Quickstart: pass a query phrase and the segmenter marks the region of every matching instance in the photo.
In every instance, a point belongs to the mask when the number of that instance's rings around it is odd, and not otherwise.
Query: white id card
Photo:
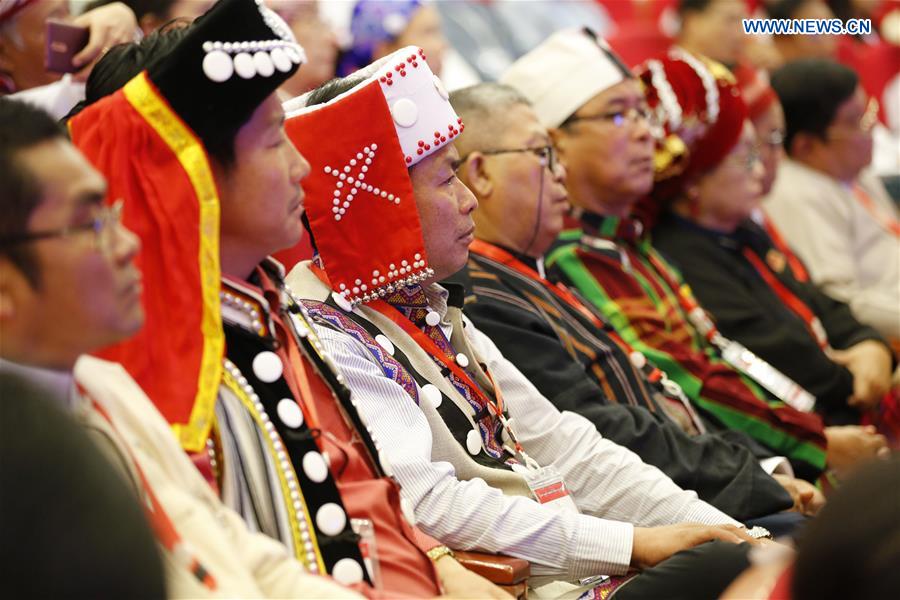
[[[351,526],[354,532],[360,536],[359,547],[370,579],[373,585],[377,589],[381,589],[381,583],[380,568],[373,525],[371,521],[367,519],[351,519]]]
[[[534,469],[527,469],[522,473],[533,495],[538,502],[562,512],[580,513],[568,490],[562,477],[553,465]]]

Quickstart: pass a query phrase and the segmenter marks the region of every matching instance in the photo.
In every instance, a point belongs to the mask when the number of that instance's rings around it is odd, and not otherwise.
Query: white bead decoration
[[[293,66],[293,63],[283,48],[275,48],[270,53],[271,59],[273,64],[277,70],[283,73],[289,72]]]
[[[384,334],[380,334],[375,337],[375,340],[388,354],[393,355],[395,351],[395,349],[393,344]]]
[[[416,104],[411,100],[407,98],[401,98],[395,102],[391,108],[391,114],[395,122],[400,126],[406,128],[412,127],[418,121],[419,110]]]
[[[632,351],[629,355],[630,360],[633,366],[638,369],[641,369],[648,363],[644,354],[638,351]]]
[[[328,472],[328,467],[322,455],[318,452],[314,451],[310,451],[305,454],[302,460],[302,467],[305,474],[310,480],[316,483],[321,483],[327,478]]]
[[[313,573],[319,573],[318,564],[309,530],[310,524],[306,519],[306,514],[298,489],[296,475],[290,464],[282,460],[279,464],[279,471],[289,490],[289,497],[296,522],[296,531],[307,553],[307,568]],[[270,420],[258,396],[237,367],[227,359],[223,359],[224,368],[237,382],[251,403],[253,408],[260,421],[264,423],[264,429],[275,452],[278,457],[286,457],[286,452],[282,441]]]
[[[250,79],[256,76],[257,73],[253,58],[249,53],[241,52],[234,57],[233,61],[234,69],[238,76],[244,79]]]
[[[276,381],[282,376],[283,370],[283,365],[280,357],[272,351],[262,351],[252,360],[252,368],[256,377],[261,381],[265,383],[271,383]]]
[[[446,101],[449,99],[449,95],[446,89],[438,77],[434,74],[433,79],[434,85],[439,95],[442,99]]]
[[[332,293],[332,297],[337,305],[346,312],[352,312],[353,306],[349,301],[344,294]]]
[[[250,79],[258,75],[268,77],[275,73],[276,69],[280,72],[287,73],[296,65],[305,61],[305,53],[289,32],[288,39],[275,39],[271,40],[231,42],[209,41],[203,43],[203,49],[206,54],[202,66],[205,75],[212,81],[219,83],[226,81],[236,74],[243,79]]]
[[[219,83],[226,81],[231,77],[234,72],[234,66],[232,61],[228,54],[219,50],[215,50],[207,53],[202,62],[202,68],[205,75],[212,81]]]
[[[468,452],[473,456],[479,454],[482,449],[482,441],[480,433],[473,429],[468,432],[466,439],[466,447]]]
[[[383,451],[379,450],[378,453],[378,459],[381,466],[382,470],[387,477],[393,477],[394,472],[391,463]]]
[[[421,388],[422,394],[430,403],[434,407],[436,408],[440,406],[442,402],[442,395],[439,389],[434,384],[426,384]]]
[[[294,429],[301,427],[304,421],[303,413],[297,402],[292,398],[283,398],[277,405],[276,410],[280,420],[287,426]]]
[[[319,508],[316,514],[316,524],[319,530],[326,535],[331,536],[336,536],[345,528],[347,520],[345,511],[337,503],[326,503]]]
[[[339,583],[347,586],[359,583],[363,580],[363,569],[359,562],[351,558],[342,558],[336,562],[331,571],[331,576]]]

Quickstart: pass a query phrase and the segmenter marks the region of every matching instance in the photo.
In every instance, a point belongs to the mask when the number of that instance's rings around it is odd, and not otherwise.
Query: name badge
[[[371,521],[367,519],[351,519],[351,527],[356,534],[360,537],[358,545],[362,556],[370,579],[373,585],[377,589],[381,589],[382,585],[381,579],[380,568],[374,531],[374,527]]]
[[[737,342],[728,339],[721,348],[722,359],[750,377],[786,404],[801,412],[811,412],[815,406],[815,397],[795,382]]]
[[[533,469],[529,469],[522,473],[534,497],[539,503],[562,512],[580,513],[561,475],[553,465]]]
[[[815,397],[791,379],[755,354],[738,342],[726,338],[716,331],[713,322],[703,309],[698,306],[688,313],[688,319],[701,335],[708,338],[712,344],[718,348],[722,357],[726,362],[752,379],[787,405],[801,412],[812,412],[815,406]]]

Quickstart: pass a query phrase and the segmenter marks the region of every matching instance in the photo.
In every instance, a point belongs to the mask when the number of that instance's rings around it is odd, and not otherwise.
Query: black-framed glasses
[[[544,146],[513,149],[505,149],[482,151],[478,151],[483,155],[487,156],[517,153],[532,153],[540,159],[542,166],[546,166],[551,172],[554,172],[558,163],[556,150],[552,143]],[[454,173],[463,165],[471,153],[457,160],[453,166]]]
[[[642,120],[650,123],[652,115],[650,108],[646,106],[640,106],[621,110],[612,111],[595,115],[572,115],[564,121],[563,126],[582,121],[598,121],[611,122],[615,127],[623,127],[627,121],[635,125]]]
[[[97,208],[95,216],[89,222],[67,226],[59,229],[33,232],[27,232],[10,236],[0,239],[0,247],[6,247],[48,239],[66,237],[91,230],[94,234],[96,247],[105,252],[111,247],[114,230],[121,222],[121,216],[123,204],[123,200],[119,199],[111,205],[105,205]]]

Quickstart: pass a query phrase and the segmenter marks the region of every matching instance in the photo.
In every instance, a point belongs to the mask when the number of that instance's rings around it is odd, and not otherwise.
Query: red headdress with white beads
[[[429,266],[408,168],[451,142],[465,128],[449,102],[445,88],[426,63],[423,50],[407,46],[352,76],[363,80],[357,86],[326,103],[305,107],[305,97],[286,103],[288,135],[311,164],[311,174],[302,182],[306,195],[305,209],[322,263],[340,304],[350,306],[386,295],[399,286],[417,283],[434,275]],[[304,107],[292,112],[294,105]]]

